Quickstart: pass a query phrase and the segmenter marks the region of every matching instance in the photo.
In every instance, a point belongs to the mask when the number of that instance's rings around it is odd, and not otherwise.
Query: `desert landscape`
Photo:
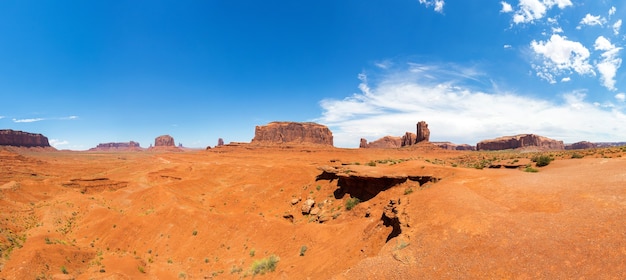
[[[494,151],[445,149],[428,141],[429,132],[418,122],[418,136],[400,148],[333,148],[331,131],[323,126],[310,123],[273,123],[256,128],[255,138],[249,143],[233,143],[200,150],[188,150],[173,146],[175,141],[160,135],[151,149],[138,149],[138,144],[102,145],[113,150],[61,151],[46,147],[5,145],[0,148],[0,278],[8,279],[453,279],[624,279],[626,268],[626,201],[625,147],[544,150],[542,137],[507,137],[528,146]],[[45,144],[42,137],[36,144]]]

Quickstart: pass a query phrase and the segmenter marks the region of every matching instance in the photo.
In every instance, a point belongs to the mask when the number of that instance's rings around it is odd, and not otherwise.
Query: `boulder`
[[[264,126],[256,126],[254,139],[252,139],[252,143],[267,144],[271,144],[294,143],[298,144],[302,143],[326,145],[333,146],[333,138],[332,133],[328,127],[316,123],[308,122],[303,123],[295,122],[272,122]]]
[[[597,144],[586,141],[582,141],[575,143],[566,145],[565,148],[567,150],[588,149],[595,148],[598,146]]]
[[[113,150],[117,151],[122,150],[122,151],[131,150],[141,150],[140,144],[136,142],[132,141],[128,142],[119,142],[103,143],[99,144],[94,148],[92,148],[88,151],[106,151]]]
[[[495,139],[485,140],[478,142],[476,148],[478,150],[501,150],[522,148],[529,147],[535,147],[542,150],[564,150],[565,148],[563,142],[537,135],[531,134],[519,134],[521,135],[499,137]]]
[[[50,145],[47,137],[46,137],[41,134],[37,134],[20,131],[7,129],[3,130],[0,130],[0,146],[6,146],[29,147],[50,147]]]
[[[306,215],[310,213],[312,209],[315,204],[315,201],[312,199],[307,199],[304,203],[301,209],[302,214]]]
[[[173,137],[169,135],[163,135],[156,138],[155,137],[155,142],[154,147],[175,147],[175,142]]]

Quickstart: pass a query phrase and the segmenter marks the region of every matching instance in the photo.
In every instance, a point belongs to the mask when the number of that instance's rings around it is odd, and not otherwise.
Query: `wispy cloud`
[[[502,5],[502,9],[499,11],[502,13],[508,13],[513,11],[513,10],[512,6],[508,3],[504,1],[502,1],[501,4]]]
[[[464,85],[468,80],[460,80],[453,77],[463,77],[467,72],[460,66],[450,71],[450,64],[443,68],[436,65],[418,65],[414,64],[402,69],[388,72],[381,77],[376,77],[377,84],[370,84],[364,74],[360,75],[361,82],[359,86],[361,91],[343,99],[325,99],[320,102],[323,112],[321,117],[315,121],[328,125],[333,132],[336,147],[356,147],[362,137],[372,140],[388,135],[402,136],[406,131],[414,131],[416,123],[421,120],[428,122],[431,130],[431,140],[473,144],[481,140],[506,135],[512,135],[522,133],[534,133],[570,142],[585,140],[594,141],[616,141],[626,139],[626,128],[622,124],[626,120],[626,116],[616,105],[610,104],[601,105],[586,100],[586,91],[575,91],[563,94],[558,102],[522,96],[514,93],[500,90],[480,91]],[[429,69],[429,71],[415,71],[414,68]],[[479,79],[479,75],[472,78]]]
[[[13,122],[18,123],[29,123],[42,121],[47,120],[44,118],[33,118],[21,119],[17,119],[13,118]]]
[[[551,9],[556,5],[559,9],[563,9],[567,7],[572,6],[572,2],[569,0],[520,0],[519,2],[518,9],[514,12],[513,17],[513,21],[515,24],[530,23],[534,22],[535,20],[542,19],[546,15],[547,11]],[[506,9],[505,8],[504,2],[501,2],[503,7],[502,10]]]
[[[69,145],[69,142],[67,140],[51,139],[50,138],[49,144],[55,148],[60,148],[60,147]]]
[[[617,71],[621,65],[622,60],[619,56],[619,51],[623,48],[617,47],[613,44],[606,38],[600,35],[596,40],[594,46],[595,50],[604,51],[601,55],[602,59],[596,66],[601,75],[601,79],[603,86],[610,90],[616,90],[615,85],[615,77]]]
[[[443,9],[445,4],[445,1],[443,0],[418,0],[420,4],[422,4],[426,6],[426,7],[430,7],[433,6],[435,11],[441,13],[443,13]]]
[[[616,21],[612,26],[613,32],[615,36],[619,35],[620,29],[622,24],[622,20],[620,19]]]

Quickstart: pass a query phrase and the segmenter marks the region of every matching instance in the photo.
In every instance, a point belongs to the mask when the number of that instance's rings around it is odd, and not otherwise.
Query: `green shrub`
[[[579,159],[584,157],[585,156],[579,153],[573,153],[571,157],[573,159]]]
[[[346,210],[350,210],[360,203],[360,199],[356,198],[349,198],[346,202],[345,204]]]
[[[531,161],[535,162],[537,167],[541,167],[549,165],[550,163],[553,159],[552,157],[545,155],[539,155],[541,156],[536,156],[531,159]]]
[[[524,169],[525,172],[529,172],[534,173],[538,172],[538,169],[528,166]]]
[[[306,251],[307,251],[308,247],[307,249],[307,246],[303,245],[302,247],[301,245],[299,256],[304,256]]]
[[[373,167],[377,165],[375,161],[371,161],[367,163],[368,166],[372,166]]]
[[[266,258],[259,260],[253,262],[251,269],[253,275],[262,274],[262,275],[268,272],[272,272],[275,271],[277,264],[278,263],[280,259],[276,256],[272,255],[267,258]]]

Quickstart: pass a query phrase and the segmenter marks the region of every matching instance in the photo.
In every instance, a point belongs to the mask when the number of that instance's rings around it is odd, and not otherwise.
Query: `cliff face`
[[[103,143],[99,144],[94,148],[90,149],[90,151],[101,151],[118,150],[122,151],[131,150],[141,150],[140,144],[136,142],[132,141],[128,142],[117,142]]]
[[[436,145],[441,148],[447,150],[457,150],[472,151],[477,149],[473,146],[466,144],[456,144],[449,142],[430,142],[435,145]]]
[[[536,147],[547,150],[564,150],[565,148],[563,142],[537,135],[531,134],[521,134],[521,135],[498,137],[500,138],[480,141],[476,146],[477,150],[499,150],[514,149],[526,147]]]
[[[41,134],[37,134],[20,131],[16,131],[8,129],[4,130],[0,130],[0,146],[6,146],[29,147],[50,147],[50,145],[47,137],[46,137]]]
[[[154,146],[157,147],[175,147],[175,144],[174,139],[172,136],[168,135],[163,135],[156,138],[155,137],[155,142]]]
[[[390,136],[385,136],[377,140],[368,143],[366,139],[361,138],[359,148],[398,148],[407,146],[411,146],[421,142],[429,142],[430,136],[430,131],[428,125],[425,121],[419,121],[417,125],[416,133],[408,132],[404,135],[400,137]]]
[[[292,122],[273,122],[263,126],[256,126],[254,139],[252,139],[252,143],[273,143],[277,144],[284,143],[305,143],[327,145],[333,146],[333,138],[332,133],[328,127],[316,123],[308,122],[304,123]]]

